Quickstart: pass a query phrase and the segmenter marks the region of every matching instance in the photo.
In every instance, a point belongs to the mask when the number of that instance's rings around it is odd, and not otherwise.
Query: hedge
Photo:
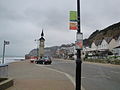
[[[120,65],[120,60],[114,59],[115,60],[105,59],[85,59],[84,61],[92,62],[99,63],[108,63],[118,65]]]

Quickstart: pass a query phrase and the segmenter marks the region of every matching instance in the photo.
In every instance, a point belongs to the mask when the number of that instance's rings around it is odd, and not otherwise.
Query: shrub
[[[109,63],[113,64],[120,65],[120,60],[111,60],[111,62]]]

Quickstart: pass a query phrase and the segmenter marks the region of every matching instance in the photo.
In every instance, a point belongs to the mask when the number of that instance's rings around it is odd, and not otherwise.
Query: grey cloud
[[[70,31],[69,28],[69,11],[74,10],[76,10],[76,0],[0,0],[0,45],[1,43],[0,51],[2,51],[2,46],[3,40],[9,40],[11,41],[11,45],[6,49],[8,49],[7,53],[9,56],[12,52],[12,55],[23,55],[31,50],[31,49],[36,47],[34,40],[35,39],[40,38],[40,35],[42,28],[44,29],[46,42],[46,46],[59,45],[63,43],[70,43],[75,41],[75,37],[76,31]],[[81,0],[81,27],[82,31],[84,34],[84,38],[86,38],[93,32],[97,29],[102,29],[114,23],[119,22],[120,16],[119,8],[120,2],[119,0]]]
[[[82,4],[81,8],[82,24],[83,29],[88,28],[90,28],[86,31],[91,32],[92,32],[97,29],[101,29],[100,30],[105,28],[110,25],[114,23],[119,22],[120,18],[119,20],[120,16],[120,13],[118,8],[119,8],[120,1],[118,0],[113,1],[113,0],[90,0],[91,1],[86,0],[82,0],[81,6]],[[87,33],[88,32],[84,31],[84,34],[87,35]]]
[[[41,25],[45,26],[42,24],[46,24],[46,26],[53,27],[57,29],[58,27],[61,28],[62,28],[61,31],[63,28],[67,23],[68,25],[67,20],[68,22],[68,17],[66,17],[67,15],[66,16],[64,15],[69,13],[67,11],[66,13],[61,11],[60,11],[56,9],[50,9],[46,11],[34,10],[33,10],[29,8],[30,9],[28,9],[24,12],[26,16],[28,19],[29,20],[35,24],[39,26],[43,26]]]

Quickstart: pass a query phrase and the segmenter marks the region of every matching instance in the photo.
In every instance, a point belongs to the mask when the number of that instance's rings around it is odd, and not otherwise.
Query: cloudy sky
[[[34,40],[40,38],[40,36],[42,29],[44,29],[45,37],[46,41],[45,44],[47,47],[52,46],[70,43],[75,42],[75,39],[76,31],[70,31],[69,28],[69,11],[74,10],[76,10],[76,0],[0,0],[0,55],[2,55],[3,45],[3,41],[6,40],[10,41],[10,45],[6,46],[6,55],[11,56],[15,56],[15,55],[19,56],[23,56],[31,50],[31,49],[36,48],[37,44]],[[100,30],[112,24],[116,23],[120,21],[120,9],[119,11],[120,0],[81,0],[81,29],[84,35],[84,38],[87,38],[90,34],[96,30]]]

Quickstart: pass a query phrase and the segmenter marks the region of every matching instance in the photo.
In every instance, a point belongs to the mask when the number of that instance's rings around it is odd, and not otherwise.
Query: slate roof
[[[106,38],[104,38],[105,40],[109,45],[110,41],[114,38],[110,37],[105,37]]]
[[[101,45],[102,41],[103,40],[97,40],[94,42],[96,46]]]

